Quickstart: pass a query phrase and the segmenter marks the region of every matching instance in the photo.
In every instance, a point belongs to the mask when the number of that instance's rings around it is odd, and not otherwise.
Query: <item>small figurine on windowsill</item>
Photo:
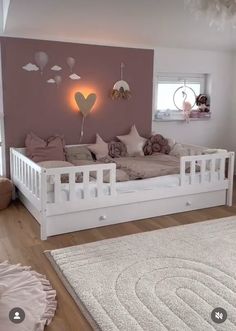
[[[210,112],[210,106],[207,95],[203,94],[199,94],[201,95],[197,96],[196,100],[196,104],[198,107],[198,111],[201,112],[207,113]]]

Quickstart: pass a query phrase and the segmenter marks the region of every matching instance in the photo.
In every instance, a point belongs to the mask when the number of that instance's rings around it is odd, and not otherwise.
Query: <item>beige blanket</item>
[[[99,162],[112,163],[116,163],[117,169],[127,174],[128,180],[132,180],[149,178],[162,176],[174,174],[178,174],[180,171],[180,159],[174,156],[158,153],[148,156],[127,157],[115,158],[114,159],[110,158],[104,158],[99,160]]]
[[[125,157],[113,158],[109,157],[105,157],[97,161],[83,160],[78,160],[73,162],[74,165],[87,165],[97,163],[99,164],[104,163],[115,163],[117,168],[116,171],[116,181],[121,182],[131,180],[143,179],[162,176],[174,174],[178,174],[180,171],[180,159],[177,157],[160,153],[156,153],[148,156]],[[109,182],[109,172],[105,170],[104,175],[104,182]],[[90,172],[90,177],[96,178],[96,172]]]
[[[129,180],[138,179],[142,179],[162,176],[167,175],[175,174],[179,173],[180,169],[180,162],[179,158],[161,153],[157,153],[149,156],[127,157],[115,159],[116,163],[119,169],[119,167],[129,175]]]

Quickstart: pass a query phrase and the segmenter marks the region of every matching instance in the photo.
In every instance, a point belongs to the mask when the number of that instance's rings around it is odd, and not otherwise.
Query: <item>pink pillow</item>
[[[51,161],[54,160],[61,161],[65,161],[65,144],[64,137],[57,135],[55,135],[47,139],[47,141],[43,140],[33,133],[29,133],[31,134],[28,134],[25,141],[26,149],[26,155],[35,162]]]

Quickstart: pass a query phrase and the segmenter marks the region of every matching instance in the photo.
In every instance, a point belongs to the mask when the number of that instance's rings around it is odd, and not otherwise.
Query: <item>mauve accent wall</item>
[[[66,144],[77,144],[79,140],[80,129],[82,117],[72,106],[71,102],[72,96],[72,91],[81,90],[82,92],[88,87],[91,92],[97,93],[97,100],[94,110],[86,119],[83,143],[93,143],[97,132],[106,140],[110,140],[117,135],[126,134],[134,122],[141,135],[147,136],[151,133],[152,111],[153,69],[153,50],[101,46],[49,41],[12,38],[1,38],[4,116],[6,149],[8,160],[9,147],[13,146],[18,147],[24,146],[25,137],[28,132],[32,131],[44,138],[56,133],[65,135]],[[133,97],[129,101],[123,100],[113,101],[110,97],[110,93],[115,81],[120,79],[120,62],[125,62],[124,78],[129,83]],[[42,76],[39,71],[27,72],[21,67],[30,62],[35,64],[34,55],[38,51],[45,51],[50,58]],[[82,77],[79,81],[74,81],[68,78],[71,73],[66,61],[67,57],[72,57],[77,60],[73,71]],[[48,84],[47,80],[58,74],[62,76],[62,82],[58,88],[53,84]],[[58,72],[50,70],[53,65],[61,66],[63,70]]]

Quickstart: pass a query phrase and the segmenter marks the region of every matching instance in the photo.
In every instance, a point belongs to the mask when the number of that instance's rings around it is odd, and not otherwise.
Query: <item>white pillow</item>
[[[146,141],[146,139],[140,136],[135,126],[136,125],[133,125],[128,135],[121,136],[117,136],[118,139],[123,142],[126,146],[128,156],[144,156],[143,148]]]

